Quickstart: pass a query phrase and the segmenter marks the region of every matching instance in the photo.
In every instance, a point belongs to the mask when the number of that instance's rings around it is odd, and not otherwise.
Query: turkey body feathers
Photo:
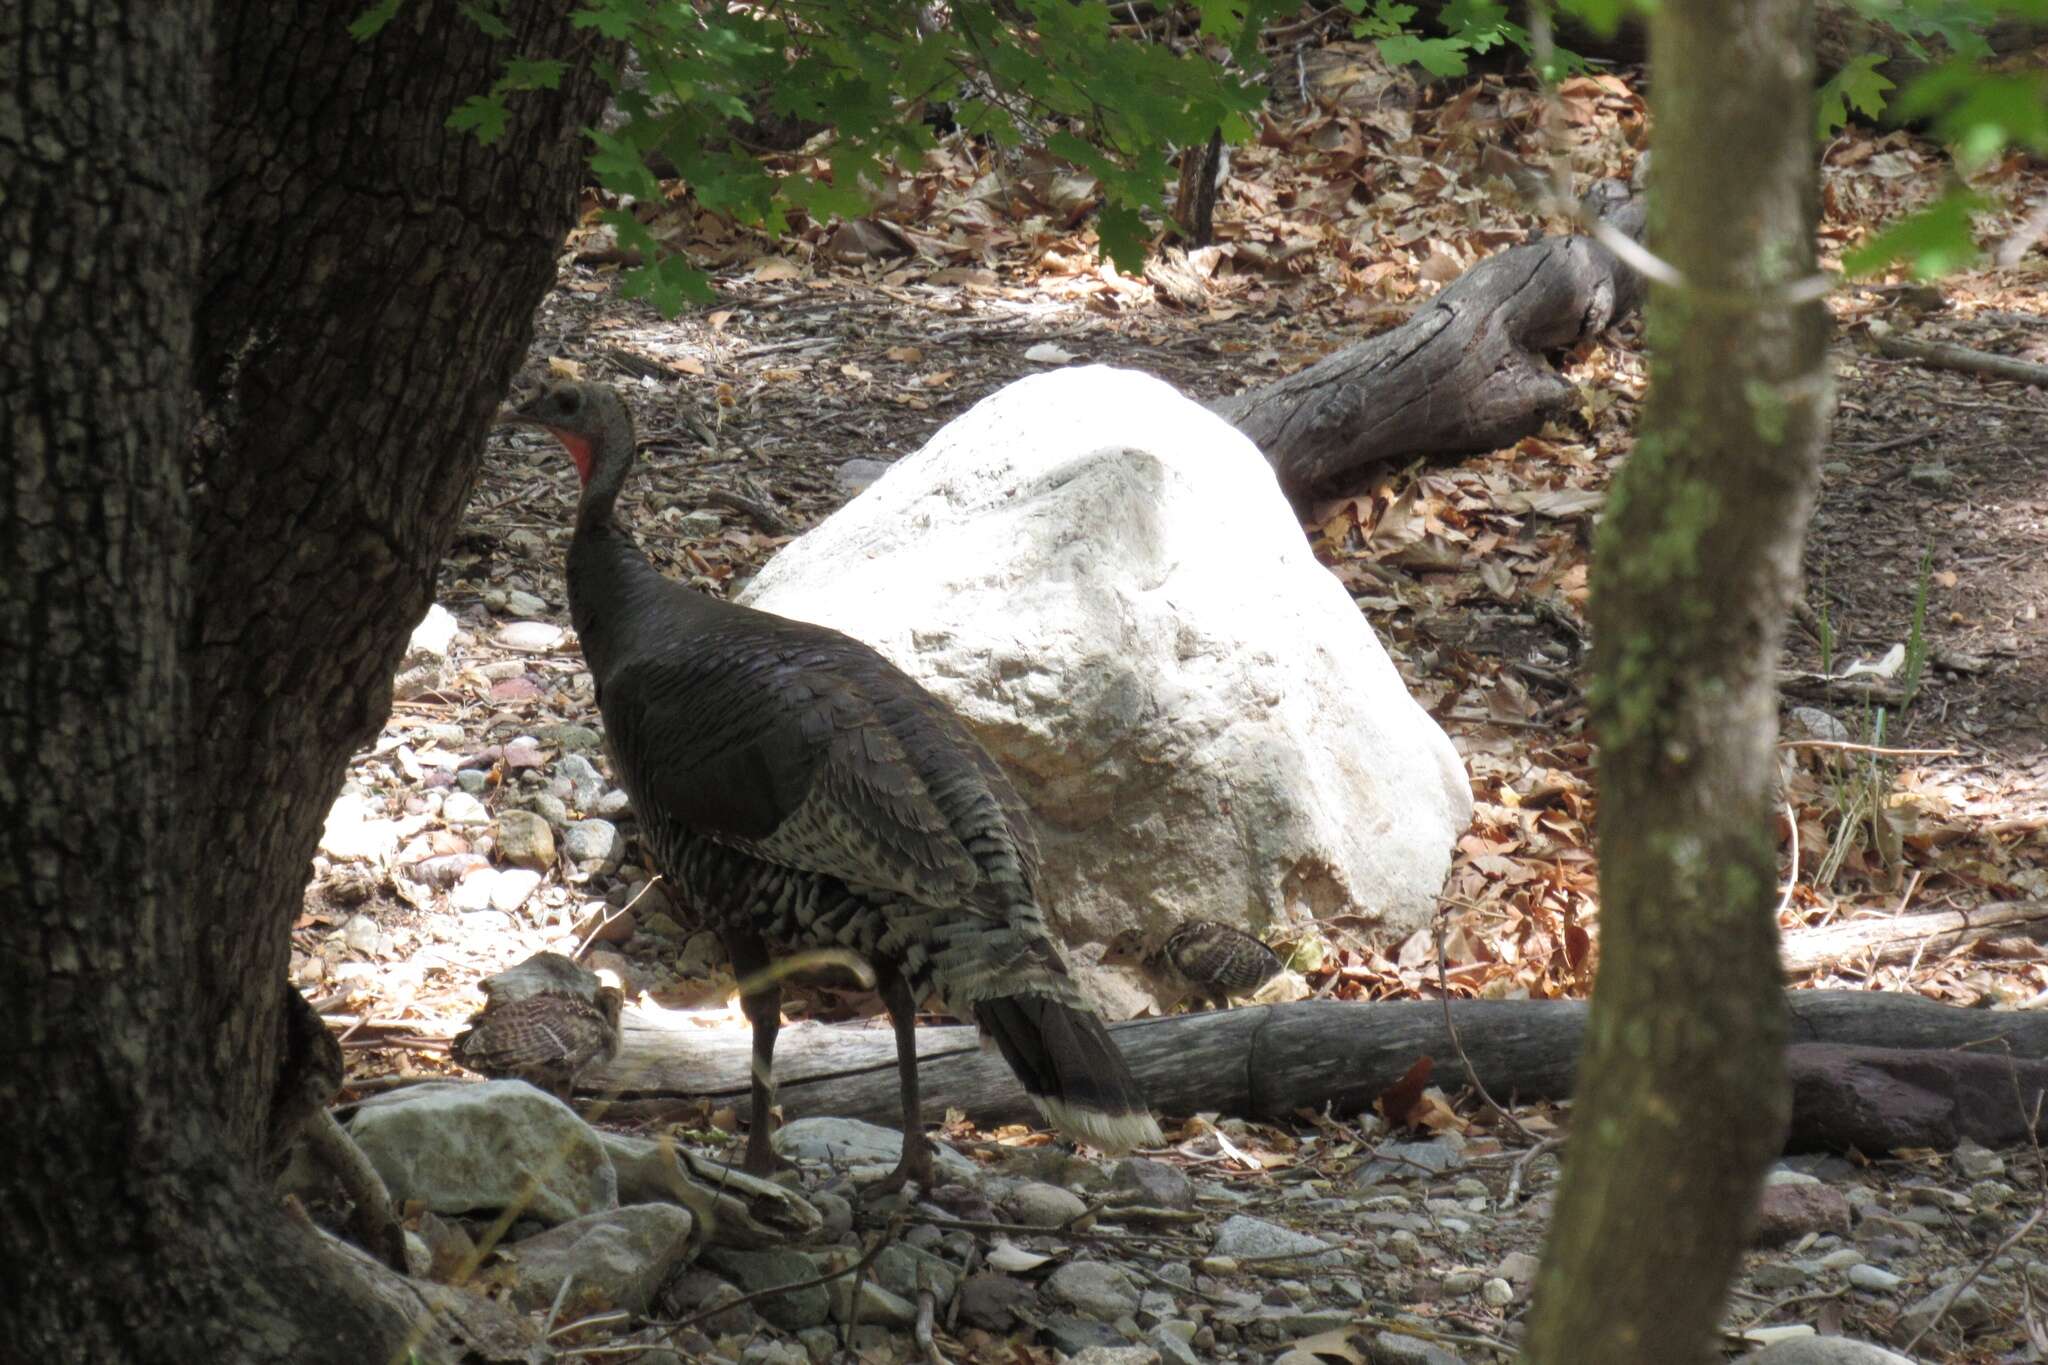
[[[1036,899],[1037,855],[1022,800],[996,763],[944,705],[870,647],[838,632],[713,599],[662,577],[624,531],[607,525],[580,527],[569,562],[570,609],[597,687],[612,761],[659,863],[686,901],[779,949],[841,945],[900,970],[918,1001],[935,992],[955,1016],[977,1020],[1050,1122],[1113,1151],[1162,1140],[1126,1065],[1070,976]]]

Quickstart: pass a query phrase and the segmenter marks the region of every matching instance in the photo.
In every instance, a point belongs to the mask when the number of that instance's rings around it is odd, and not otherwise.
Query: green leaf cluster
[[[2015,147],[2048,152],[2048,74],[2031,71],[1995,71],[1985,32],[2007,18],[2037,23],[2048,17],[2048,0],[1858,0],[1860,11],[1898,33],[1905,54],[1929,66],[1890,99],[1895,84],[1878,71],[1885,57],[1869,53],[1853,59],[1822,86],[1818,94],[1817,131],[1825,139],[1844,127],[1853,112],[1872,119],[1887,113],[1903,121],[1923,121],[1951,147],[1958,171],[1969,176]],[[1979,254],[1971,215],[1992,206],[1982,197],[1959,186],[1844,257],[1844,270],[1852,276],[1875,273],[1903,260],[1917,277],[1930,278],[1970,265]]]
[[[631,60],[607,72],[623,123],[590,132],[593,173],[625,206],[606,215],[625,246],[654,264],[628,275],[626,286],[670,312],[709,290],[701,274],[662,248],[631,207],[661,198],[656,168],[673,167],[700,206],[774,234],[801,215],[813,221],[863,214],[893,167],[914,167],[937,140],[923,113],[945,105],[957,127],[1006,147],[1039,146],[1087,171],[1100,185],[1099,239],[1123,269],[1141,267],[1149,214],[1163,209],[1176,149],[1203,143],[1218,128],[1233,142],[1249,137],[1262,92],[1256,82],[1257,32],[1284,0],[1198,0],[1192,5],[1202,42],[1171,45],[1114,32],[1114,16],[1106,0],[1012,0],[935,7],[922,0],[772,0],[740,8],[710,0],[582,0],[572,23],[630,46]],[[512,98],[557,83],[565,68],[559,54],[528,54],[509,64],[491,90],[466,99],[449,121],[488,143],[503,134]],[[766,118],[819,132],[795,172],[768,165],[750,132]],[[404,0],[380,0],[354,26],[361,37],[390,22]],[[498,25],[494,0],[467,0],[462,10],[481,25]]]
[[[1395,0],[1340,0],[1353,17],[1352,36],[1372,41],[1390,65],[1416,65],[1435,78],[1466,75],[1468,55],[1483,54],[1501,46],[1510,46],[1529,56],[1536,55],[1528,29],[1510,20],[1507,6],[1494,0],[1450,0],[1438,14],[1444,36],[1425,37],[1410,27],[1418,7]],[[1549,69],[1540,74],[1552,80],[1587,68],[1584,59],[1564,49],[1553,49]]]

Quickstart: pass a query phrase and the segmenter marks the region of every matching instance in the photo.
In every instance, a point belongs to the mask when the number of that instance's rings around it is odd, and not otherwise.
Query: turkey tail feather
[[[1039,995],[1015,995],[980,1000],[972,1006],[978,1023],[995,1044],[1037,1107],[1053,1127],[1112,1154],[1165,1141],[1125,1060],[1096,1014]]]

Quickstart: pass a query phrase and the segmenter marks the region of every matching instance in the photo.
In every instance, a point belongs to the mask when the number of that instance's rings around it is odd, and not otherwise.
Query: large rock
[[[1026,378],[980,402],[833,516],[781,552],[741,596],[753,606],[833,626],[873,645],[955,708],[1011,773],[1037,814],[1048,904],[1070,938],[1094,940],[1199,914],[1258,929],[1273,921],[1344,913],[1382,919],[1397,932],[1426,922],[1472,808],[1467,774],[1447,738],[1414,700],[1343,587],[1316,561],[1264,458],[1244,436],[1161,381],[1136,372],[1089,366]]]
[[[631,1205],[574,1219],[537,1235],[498,1250],[515,1304],[528,1312],[548,1308],[566,1280],[572,1281],[568,1302],[583,1312],[615,1307],[635,1316],[644,1314],[657,1291],[685,1261],[692,1232],[692,1217],[687,1211],[665,1204]]]
[[[616,1173],[595,1133],[567,1105],[521,1081],[493,1081],[478,1085],[430,1083],[366,1099],[349,1125],[349,1132],[384,1181],[397,1205],[417,1200],[436,1213],[460,1213],[522,1205],[524,1215],[552,1224],[618,1206]]]

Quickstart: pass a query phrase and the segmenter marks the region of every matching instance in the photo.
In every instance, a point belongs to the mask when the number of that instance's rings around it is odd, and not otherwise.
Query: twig
[[[1894,335],[1875,335],[1877,349],[1887,357],[1913,361],[1932,368],[1943,369],[2040,386],[2048,386],[2048,367],[1952,344],[1920,341]]]
[[[977,1265],[981,1259],[981,1242],[971,1238],[968,1251],[958,1279],[963,1283],[976,1272]],[[961,1304],[961,1295],[955,1292],[949,1301],[945,1325],[949,1334],[954,1330]]]
[[[407,1274],[404,1234],[383,1179],[348,1133],[328,1109],[317,1109],[310,1115],[301,1130],[310,1152],[327,1166],[329,1172],[339,1180],[352,1205],[350,1227],[359,1244],[400,1275]]]
[[[1503,1339],[1476,1332],[1468,1333],[1452,1333],[1419,1327],[1412,1322],[1363,1313],[1357,1320],[1362,1324],[1398,1335],[1440,1344],[1476,1346],[1510,1357],[1519,1356],[1519,1348]]]
[[[957,1219],[925,1214],[919,1222],[941,1229],[1008,1234],[1015,1236],[1047,1236],[1053,1230],[1043,1227],[1003,1222]],[[1151,1242],[1197,1243],[1197,1239],[1174,1233],[1153,1233],[1125,1232],[1094,1228],[1090,1229],[1072,1229],[1058,1235],[1067,1238],[1135,1245]]]
[[[1952,748],[1931,749],[1927,748],[1895,748],[1845,741],[1811,739],[1779,740],[1780,748],[1811,748],[1866,753],[1887,756],[1932,757],[1960,756],[1962,751]]]
[[[751,1303],[810,1288],[822,1286],[851,1274],[864,1275],[881,1251],[893,1242],[895,1228],[903,1222],[899,1215],[880,1233],[858,1261],[841,1269],[808,1280],[763,1288],[681,1319],[672,1321],[648,1321],[648,1326],[661,1328],[669,1333],[672,1342],[676,1333],[699,1322]],[[857,1291],[853,1302],[858,1306]]]
[[[1797,814],[1788,797],[1782,804],[1788,821],[1790,849],[1789,871],[1786,883],[1774,915],[1774,919],[1782,915],[1788,907],[1799,880],[1800,852]]]
[[[798,532],[796,525],[767,503],[728,489],[712,488],[701,491],[698,496],[700,501],[736,510],[752,518],[764,531],[776,536],[793,536]]]
[[[1885,452],[1931,438],[1939,434],[1939,428],[1928,428],[1875,442],[1841,447],[1846,453],[1865,455]]]
[[[550,1340],[594,1327],[628,1323],[632,1319],[632,1315],[622,1310],[606,1310],[559,1325],[543,1333]],[[559,1295],[555,1307],[550,1310],[550,1322],[562,1303]],[[568,1287],[569,1280],[565,1279],[564,1290]]]
[[[615,912],[608,911],[601,916],[599,922],[571,955],[572,960],[580,962],[601,932],[620,917],[630,912],[651,889],[663,880],[661,874],[655,873],[625,905]]]
[[[933,1338],[934,1319],[936,1306],[935,1294],[928,1282],[929,1268],[921,1262],[918,1267],[917,1311],[913,1331],[913,1338],[927,1365],[951,1365],[946,1357],[939,1351]]]
[[[1561,1148],[1564,1144],[1561,1138],[1544,1138],[1528,1149],[1517,1159],[1511,1168],[1509,1182],[1502,1201],[1502,1208],[1511,1208],[1517,1199],[1526,1169],[1544,1154]]]
[[[575,1275],[573,1271],[564,1276],[563,1280],[552,1302],[541,1327],[541,1334],[544,1339],[550,1335],[560,1310],[575,1279]]]
[[[1902,1347],[1902,1353],[1910,1356],[1923,1338],[1942,1322],[1965,1290],[1994,1263],[2033,1230],[2048,1214],[2048,1204],[2041,1204],[2012,1234],[2002,1241],[1974,1266],[1969,1273],[1952,1288],[1933,1317]]]
[[[1444,913],[1440,908],[1433,920],[1433,934],[1445,1028],[1469,1082],[1485,1104],[1500,1118],[1506,1121],[1520,1136],[1533,1143],[1543,1140],[1527,1128],[1493,1098],[1478,1076],[1475,1068],[1463,1046],[1453,1018],[1443,931]]]

